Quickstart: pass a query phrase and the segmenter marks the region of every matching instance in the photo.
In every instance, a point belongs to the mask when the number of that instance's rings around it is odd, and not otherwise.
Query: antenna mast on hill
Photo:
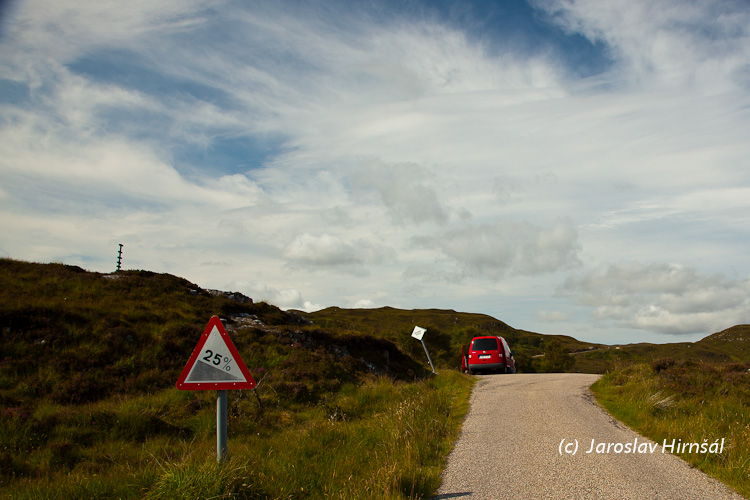
[[[118,273],[121,269],[122,250],[123,244],[119,244],[119,248],[117,262],[117,266],[116,270]]]

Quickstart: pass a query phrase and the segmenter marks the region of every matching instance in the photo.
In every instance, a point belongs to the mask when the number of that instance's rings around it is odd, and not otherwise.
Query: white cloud
[[[264,301],[276,305],[282,309],[295,309],[310,312],[322,309],[324,306],[304,300],[302,292],[293,288],[279,288],[257,281],[252,282],[239,280],[228,283],[223,285],[223,289],[230,291],[239,291],[244,294],[250,296],[256,302]]]
[[[156,39],[162,38],[166,34],[190,29],[200,22],[201,5],[208,5],[204,0],[171,1],[152,2],[148,0],[135,0],[125,5],[111,0],[71,2],[62,1],[50,3],[43,0],[26,0],[15,10],[12,22],[7,23],[9,39],[14,50],[10,54],[10,58],[18,68],[26,67],[42,54],[49,59],[66,62],[101,46],[122,47],[146,47]]]
[[[528,321],[553,321],[573,335],[581,328],[573,301],[613,329],[630,327],[649,332],[685,332],[718,324],[719,313],[738,321],[743,282],[726,276],[750,275],[746,254],[750,223],[747,164],[750,98],[749,11],[741,2],[551,0],[539,3],[561,27],[600,42],[613,62],[604,73],[579,81],[554,55],[562,49],[521,51],[500,32],[470,33],[467,26],[383,10],[377,15],[341,4],[182,2],[26,2],[19,3],[0,50],[0,83],[10,90],[0,105],[0,229],[3,251],[16,258],[59,260],[111,271],[117,242],[125,243],[127,265],[181,274],[205,287],[221,287],[242,275],[253,286],[246,293],[289,307],[439,304],[472,312],[482,294],[489,314],[508,314],[497,305],[525,296],[513,310],[518,328]],[[588,270],[603,262],[614,264],[568,280],[564,297],[550,298],[563,273],[582,264]],[[626,262],[681,262],[674,276],[657,265]],[[627,276],[639,276],[640,286],[631,285]],[[224,152],[225,142],[239,147]]]
[[[444,223],[448,221],[448,210],[441,202],[436,191],[431,185],[436,179],[430,179],[430,174],[418,165],[412,163],[386,164],[374,160],[368,162],[352,176],[353,183],[357,189],[367,190],[371,189],[375,191],[382,202],[386,206],[391,219],[398,225],[406,222],[419,223],[429,222]]]
[[[365,308],[369,309],[371,308],[375,308],[379,307],[373,300],[369,299],[360,299],[355,302],[352,307],[356,309],[360,309]]]
[[[747,88],[746,68],[750,60],[750,10],[743,1],[708,0],[697,2],[671,0],[658,2],[623,0],[603,2],[596,0],[554,0],[534,2],[538,7],[551,13],[556,21],[573,33],[580,33],[595,41],[605,42],[625,66],[621,73],[636,83],[658,83],[669,86],[689,84],[703,86],[713,91],[722,91],[738,84]]]
[[[100,210],[102,206],[113,206],[119,208],[126,205],[140,209],[145,206],[162,208],[189,205],[211,206],[215,209],[229,209],[256,204],[264,196],[259,187],[244,176],[232,175],[206,180],[198,184],[184,179],[157,151],[138,143],[109,137],[69,143],[52,133],[45,142],[39,143],[35,135],[22,127],[2,127],[10,143],[0,164],[3,168],[2,175],[6,183],[14,187],[13,203],[33,209],[25,195],[29,190],[49,192],[46,202],[65,212]]]
[[[674,264],[644,264],[637,261],[603,266],[578,276],[569,277],[561,288],[561,293],[570,295],[581,305],[593,307],[593,317],[622,326],[669,334],[709,333],[750,321],[750,280],[731,279],[722,274],[705,275],[692,268]]]
[[[418,238],[414,240],[421,245],[438,250],[451,259],[468,275],[496,280],[507,274],[534,275],[554,272],[578,264],[577,254],[579,249],[576,230],[571,220],[567,218],[559,218],[551,227],[539,227],[527,222],[518,223],[507,219],[500,219],[491,224],[471,225],[445,232],[435,237]]]
[[[392,250],[381,245],[364,240],[357,240],[348,242],[336,236],[325,234],[318,236],[303,233],[290,242],[283,250],[283,255],[288,261],[288,265],[294,268],[302,268],[310,270],[339,270],[347,274],[364,275],[370,274],[366,267],[370,264],[377,264],[395,257]]]
[[[565,313],[560,311],[551,311],[543,310],[536,312],[535,317],[538,321],[546,323],[555,323],[567,321],[569,320],[569,316]]]

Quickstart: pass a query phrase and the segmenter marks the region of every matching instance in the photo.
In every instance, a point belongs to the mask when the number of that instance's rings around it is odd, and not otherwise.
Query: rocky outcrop
[[[245,295],[240,292],[228,292],[219,290],[211,289],[206,290],[211,296],[218,297],[223,297],[234,301],[241,304],[253,304],[253,299]]]

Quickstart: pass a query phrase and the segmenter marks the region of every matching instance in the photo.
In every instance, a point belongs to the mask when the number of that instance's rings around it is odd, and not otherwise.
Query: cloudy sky
[[[605,343],[692,341],[750,319],[750,4],[745,0],[508,0],[489,1],[371,0],[286,1],[162,0],[19,0],[0,4],[0,255],[23,260],[66,263],[105,273],[115,270],[118,243],[123,243],[123,267],[176,274],[205,287],[239,291],[285,308],[358,307],[440,308],[488,314],[523,329]]]

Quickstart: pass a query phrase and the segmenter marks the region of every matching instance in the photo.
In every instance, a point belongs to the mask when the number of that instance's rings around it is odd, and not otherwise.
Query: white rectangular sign
[[[415,326],[411,336],[416,339],[421,341],[425,332],[426,332],[426,329],[416,326]]]

